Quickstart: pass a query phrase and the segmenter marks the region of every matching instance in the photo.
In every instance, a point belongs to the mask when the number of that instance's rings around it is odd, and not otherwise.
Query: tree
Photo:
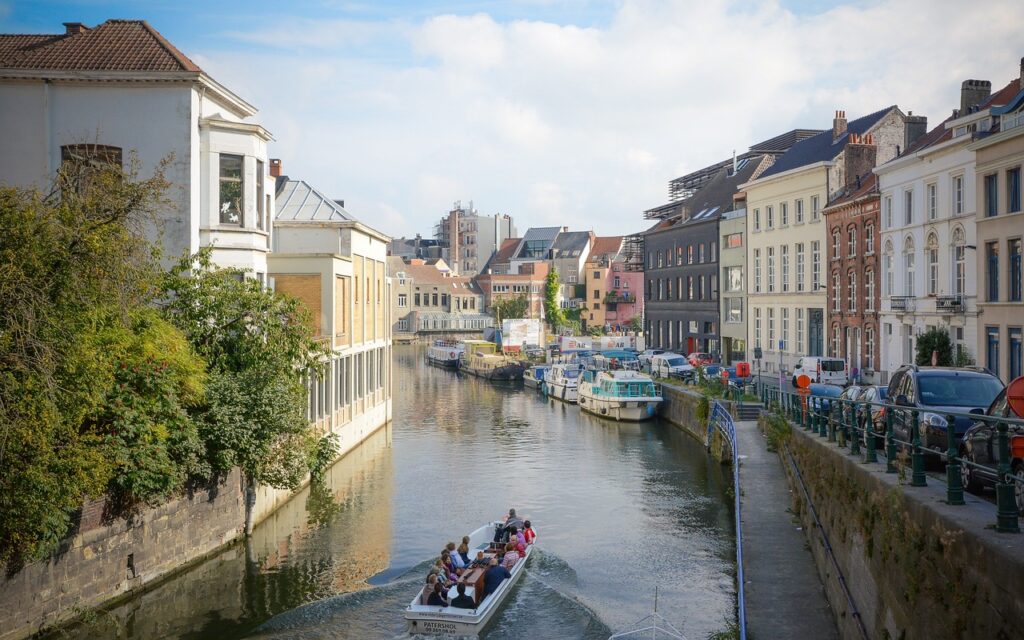
[[[552,268],[546,276],[544,306],[546,319],[551,328],[554,333],[558,333],[559,328],[565,324],[565,318],[559,304],[558,299],[560,284],[557,270]]]
[[[915,363],[920,366],[928,366],[932,364],[932,354],[934,350],[938,352],[937,366],[952,366],[954,362],[952,343],[946,329],[942,327],[932,327],[917,335]]]
[[[492,304],[491,309],[499,323],[504,320],[511,319],[526,318],[529,308],[529,304],[526,295],[516,297],[496,299]]]
[[[631,319],[629,325],[629,330],[635,333],[639,333],[643,331],[643,321],[641,315],[634,315]]]

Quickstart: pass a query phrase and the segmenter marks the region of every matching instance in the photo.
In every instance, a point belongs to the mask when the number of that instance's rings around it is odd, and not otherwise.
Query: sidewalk
[[[812,556],[807,546],[806,537],[789,510],[792,500],[786,477],[777,454],[767,451],[765,438],[759,432],[755,421],[736,421],[739,454],[744,457],[741,461],[740,472],[747,622],[748,634],[752,640],[786,639],[829,640],[838,638],[837,628]]]

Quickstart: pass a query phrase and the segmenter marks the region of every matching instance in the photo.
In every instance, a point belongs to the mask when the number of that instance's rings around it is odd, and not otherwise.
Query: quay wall
[[[244,481],[239,470],[235,469],[214,486],[142,511],[131,519],[118,518],[108,522],[104,517],[105,499],[93,500],[85,504],[73,535],[66,539],[50,557],[25,566],[9,575],[0,576],[0,640],[20,640],[45,629],[67,623],[135,592],[146,590],[184,569],[223,550],[234,541],[245,537],[246,511]],[[371,406],[348,422],[333,429],[339,434],[339,459],[387,424],[391,417],[392,403],[389,397],[385,402]],[[253,510],[253,524],[264,521],[295,496],[297,492],[258,485]]]
[[[1024,637],[1024,536],[996,533],[991,526],[995,520],[995,506],[968,495],[966,506],[952,506],[944,503],[945,485],[930,477],[928,487],[908,487],[909,474],[887,474],[883,464],[866,463],[826,440],[794,427],[779,453],[790,484],[793,512],[803,526],[842,638],[919,640],[937,638],[1004,640]],[[811,513],[811,504],[822,526],[819,530]],[[835,559],[827,552],[826,537]],[[841,586],[845,581],[850,597]],[[761,428],[768,428],[762,416]]]
[[[707,436],[707,422],[698,419],[698,406],[702,397],[700,393],[677,385],[662,384],[662,392],[664,400],[658,408],[658,415],[667,420],[704,444]],[[712,435],[712,440],[709,446],[710,452],[715,459],[721,463],[731,462],[731,452],[725,440],[716,429]]]

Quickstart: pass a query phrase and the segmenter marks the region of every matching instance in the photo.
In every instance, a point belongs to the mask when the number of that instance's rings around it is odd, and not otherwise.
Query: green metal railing
[[[1012,458],[1010,445],[1011,429],[1024,437],[1024,420],[954,411],[942,411],[941,416],[945,421],[945,450],[925,447],[921,439],[921,414],[939,415],[940,412],[895,404],[850,400],[812,394],[804,395],[776,388],[761,387],[760,396],[765,408],[778,407],[791,422],[803,430],[835,443],[851,455],[859,456],[866,463],[877,463],[880,449],[884,458],[886,473],[899,473],[901,465],[910,472],[909,483],[911,487],[927,487],[926,455],[946,463],[946,502],[951,505],[965,505],[962,471],[963,466],[994,475],[996,499],[996,531],[1004,533],[1019,533],[1019,512],[1016,493],[1024,488],[1024,460]],[[961,455],[961,436],[956,435],[955,421],[958,417],[989,424],[995,429],[997,458],[995,468],[965,459]],[[897,439],[894,423],[897,412],[909,427],[909,440]],[[880,432],[875,424],[874,412],[884,410],[885,430]],[[909,453],[909,465],[900,459],[900,449]]]

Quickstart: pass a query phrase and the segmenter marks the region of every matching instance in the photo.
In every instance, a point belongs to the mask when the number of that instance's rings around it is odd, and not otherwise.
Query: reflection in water
[[[396,346],[394,431],[381,431],[333,467],[325,490],[307,490],[258,528],[249,544],[237,547],[116,608],[97,624],[68,632],[75,638],[111,637],[118,628],[122,637],[240,638],[396,638],[405,632],[400,611],[419,589],[428,564],[446,541],[455,539],[512,506],[535,522],[540,546],[522,580],[487,633],[487,638],[603,638],[649,613],[657,585],[661,612],[693,639],[722,628],[735,607],[732,510],[725,496],[725,469],[711,461],[701,445],[666,423],[615,424],[520,387],[501,387],[422,364],[422,348]]]

